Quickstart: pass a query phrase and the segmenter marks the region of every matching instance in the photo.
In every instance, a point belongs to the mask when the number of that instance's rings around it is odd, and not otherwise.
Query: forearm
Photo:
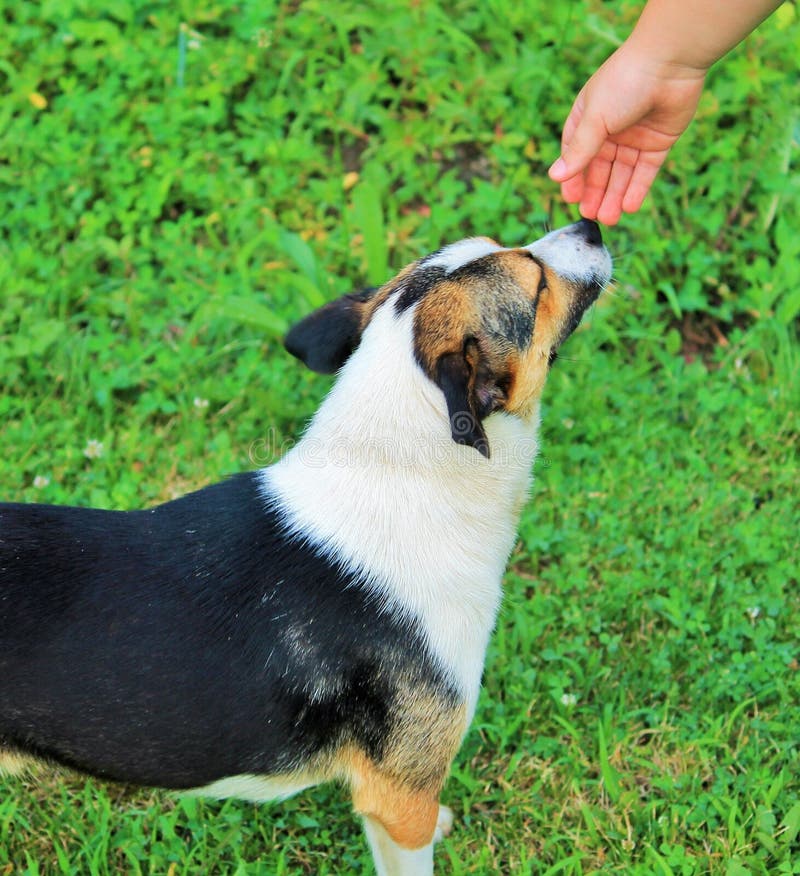
[[[704,72],[739,42],[781,4],[781,0],[649,0],[628,42],[633,48],[656,64]]]

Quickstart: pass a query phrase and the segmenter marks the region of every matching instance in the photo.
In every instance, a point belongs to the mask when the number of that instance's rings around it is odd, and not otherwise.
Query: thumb
[[[581,173],[598,153],[608,137],[608,132],[601,118],[584,112],[570,138],[563,141],[561,155],[554,163],[549,170],[549,175],[555,182],[563,182]],[[571,119],[565,125],[565,135],[569,128]]]

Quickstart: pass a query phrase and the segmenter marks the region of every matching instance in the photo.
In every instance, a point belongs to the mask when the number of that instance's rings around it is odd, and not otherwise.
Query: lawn
[[[582,82],[628,33],[641,4],[627,0],[511,3],[276,3],[114,2],[106,10],[83,0],[7,1],[0,6],[0,295],[0,499],[132,508],[146,506],[272,460],[300,432],[330,384],[285,355],[279,338],[294,320],[337,294],[387,279],[403,264],[448,242],[477,233],[520,245],[575,217],[546,177],[570,103]],[[798,569],[800,398],[800,210],[797,7],[789,2],[711,73],[695,122],[674,150],[642,212],[604,233],[615,260],[615,282],[564,349],[545,391],[541,458],[506,579],[506,594],[476,717],[443,796],[456,813],[455,831],[437,850],[438,872],[457,874],[800,874],[800,603]],[[323,787],[276,806],[208,802],[46,774],[0,781],[0,874],[339,874],[371,872],[365,844],[341,788]]]

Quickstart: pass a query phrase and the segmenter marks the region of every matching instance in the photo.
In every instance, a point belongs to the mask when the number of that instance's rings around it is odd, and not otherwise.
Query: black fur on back
[[[397,717],[393,710],[400,683],[412,682],[455,704],[457,696],[411,623],[376,605],[366,589],[302,541],[285,534],[278,512],[261,492],[256,473],[243,474],[147,511],[120,512],[38,505],[0,505],[0,746],[58,761],[104,778],[178,789],[201,786],[228,775],[285,773],[344,742],[353,742],[377,759]]]

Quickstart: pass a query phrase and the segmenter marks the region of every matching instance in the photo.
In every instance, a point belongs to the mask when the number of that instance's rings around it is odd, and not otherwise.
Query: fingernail
[[[557,180],[561,177],[565,175],[567,168],[566,163],[562,157],[559,157],[550,168],[548,173],[550,177]]]

